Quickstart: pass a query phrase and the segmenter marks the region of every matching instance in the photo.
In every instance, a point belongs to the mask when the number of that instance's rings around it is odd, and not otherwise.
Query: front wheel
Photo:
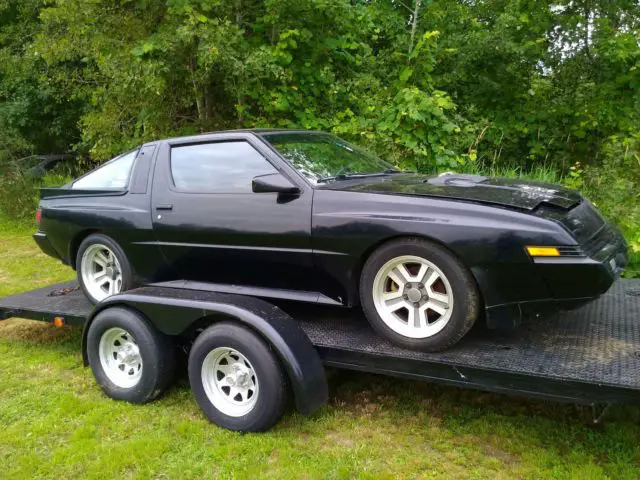
[[[232,430],[252,432],[265,431],[275,424],[283,414],[287,403],[287,386],[286,379],[278,360],[274,353],[264,341],[254,332],[236,324],[226,322],[213,325],[200,334],[194,343],[189,356],[188,368],[190,384],[199,405],[209,420],[224,428]]]
[[[448,251],[439,245],[418,238],[408,238],[387,243],[374,252],[367,261],[363,269],[360,285],[361,302],[366,316],[373,328],[383,336],[402,346],[427,351],[439,351],[452,346],[460,340],[474,324],[479,312],[479,297],[474,280],[464,265]]]

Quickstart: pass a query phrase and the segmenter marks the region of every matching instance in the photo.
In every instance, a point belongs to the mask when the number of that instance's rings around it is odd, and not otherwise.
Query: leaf
[[[399,78],[402,83],[405,83],[412,75],[414,71],[413,69],[409,67],[405,67],[402,71]]]

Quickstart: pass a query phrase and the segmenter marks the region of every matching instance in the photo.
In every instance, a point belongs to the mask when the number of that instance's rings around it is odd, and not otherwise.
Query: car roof
[[[327,134],[325,132],[314,130],[274,128],[251,128],[249,129],[234,129],[206,132],[204,132],[199,134],[165,138],[154,141],[147,142],[143,145],[150,145],[159,142],[183,139],[192,139],[196,140],[203,137],[219,134],[232,133],[251,133],[257,136],[267,136],[275,134]]]
[[[260,135],[279,133],[323,133],[317,131],[301,129],[287,129],[279,128],[281,129],[271,128],[255,128],[251,129],[246,129],[228,130],[225,132],[248,132]]]
[[[217,133],[228,133],[241,132],[253,133],[260,136],[265,135],[275,134],[296,133],[310,133],[315,134],[326,133],[319,131],[314,130],[296,129],[286,129],[282,128],[278,129],[274,128],[253,128],[251,129],[236,129],[213,132],[209,132],[208,134]]]

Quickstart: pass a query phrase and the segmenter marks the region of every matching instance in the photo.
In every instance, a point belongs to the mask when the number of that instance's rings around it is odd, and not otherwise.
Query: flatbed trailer
[[[613,404],[640,401],[640,280],[618,280],[609,292],[596,301],[576,310],[559,314],[550,318],[532,320],[508,331],[491,331],[478,324],[457,346],[443,352],[435,353],[416,352],[395,346],[372,331],[360,311],[290,303],[274,305],[252,297],[186,290],[176,288],[144,287],[124,294],[135,308],[137,298],[146,298],[141,307],[147,317],[153,317],[155,311],[171,309],[173,317],[190,302],[208,302],[212,304],[231,304],[263,314],[282,334],[283,326],[269,319],[270,311],[277,312],[281,319],[292,318],[313,346],[322,363],[327,366],[430,381],[494,392],[563,401],[605,408]],[[15,317],[74,325],[84,325],[95,310],[73,283],[53,285],[0,299],[0,319]],[[316,395],[316,400],[299,410],[309,413],[326,400],[325,392]],[[317,378],[312,383],[298,382],[293,390],[322,389]],[[303,366],[314,362],[308,357],[299,363]],[[161,327],[164,331],[172,330],[165,322]]]

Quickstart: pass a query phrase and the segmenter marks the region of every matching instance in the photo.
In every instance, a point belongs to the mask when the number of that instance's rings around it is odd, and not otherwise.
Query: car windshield
[[[333,135],[317,133],[282,133],[266,135],[266,140],[295,168],[310,181],[315,184],[332,181],[397,173],[401,172],[392,165]]]

